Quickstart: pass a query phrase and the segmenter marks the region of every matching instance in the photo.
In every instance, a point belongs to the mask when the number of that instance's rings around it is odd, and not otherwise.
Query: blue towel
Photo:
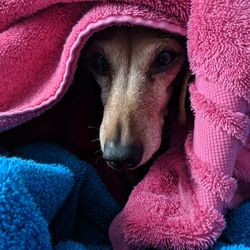
[[[11,152],[7,152],[4,148],[0,146],[0,250],[107,250],[111,248],[108,238],[108,227],[113,218],[121,209],[108,192],[94,168],[57,145],[46,143],[37,143],[18,148]],[[228,214],[227,221],[228,225],[222,236],[217,242],[213,249],[233,250],[250,249],[250,200]]]
[[[65,150],[56,145],[45,143],[39,143],[30,145],[17,149],[11,154],[1,149],[0,164],[0,250],[48,250],[53,249],[60,250],[107,249],[111,249],[108,237],[108,227],[113,217],[119,212],[120,208],[107,191],[93,167],[87,164]]]
[[[216,250],[220,249],[223,250],[243,250],[250,249],[250,201],[248,201],[244,203],[239,207],[229,212],[226,218],[227,222],[227,226],[223,233],[221,237],[217,242],[214,248]]]

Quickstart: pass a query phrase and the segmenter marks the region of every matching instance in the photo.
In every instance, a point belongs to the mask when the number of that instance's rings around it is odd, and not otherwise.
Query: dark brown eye
[[[166,50],[160,52],[157,56],[153,64],[153,71],[156,73],[165,71],[174,60],[176,58],[176,54],[174,52]]]
[[[93,55],[92,60],[92,69],[98,74],[103,76],[107,76],[109,73],[109,64],[105,56],[100,53],[97,53]]]

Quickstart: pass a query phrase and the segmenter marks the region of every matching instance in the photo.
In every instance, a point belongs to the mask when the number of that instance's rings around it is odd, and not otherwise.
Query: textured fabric
[[[223,233],[222,237],[216,243],[213,249],[216,250],[220,249],[223,250],[243,250],[250,249],[250,239],[249,235],[250,229],[250,222],[249,218],[250,214],[250,203],[249,201],[245,203],[244,203],[239,207],[229,212],[226,218],[227,220],[227,227]]]
[[[26,146],[9,152],[2,148],[0,160],[0,249],[31,250],[41,249],[46,250],[52,249],[57,250],[97,250],[112,249],[107,237],[107,230],[111,220],[118,212],[120,208],[106,191],[97,174],[91,167],[60,147],[47,143],[40,143]],[[214,249],[247,249],[250,244],[249,238],[250,226],[250,202],[246,202],[228,214],[226,218],[228,225],[221,238],[216,243]],[[126,245],[119,249],[127,249]],[[58,243],[52,244],[52,239]],[[119,234],[120,229],[114,232]],[[153,189],[158,185],[158,180]]]
[[[67,249],[86,249],[110,249],[110,245],[107,232],[109,224],[120,208],[107,191],[93,167],[80,160],[65,150],[56,145],[45,143],[38,143],[19,148],[11,152],[1,152],[0,161],[0,250],[24,250],[28,249],[32,250]]]
[[[205,0],[151,1],[147,0],[125,1],[60,1],[0,0],[0,131],[7,130],[39,115],[59,101],[67,90],[72,80],[77,64],[79,53],[90,36],[95,32],[111,25],[119,24],[142,25],[177,33],[181,35],[187,35],[188,59],[195,78],[189,89],[192,108],[195,114],[194,129],[188,136],[185,146],[185,152],[166,153],[156,162],[144,180],[136,187],[124,209],[113,222],[110,231],[110,236],[114,249],[157,247],[161,249],[168,248],[206,248],[212,245],[221,234],[225,226],[224,214],[227,208],[233,208],[249,197],[250,156],[249,135],[250,122],[249,113],[250,88],[249,83],[249,28],[250,4],[248,0],[229,1]]]
[[[175,25],[187,21],[187,14],[182,14],[183,20],[179,21],[174,16],[166,15],[166,13],[157,13],[143,6],[126,5],[126,12],[124,12],[124,4],[112,4],[106,3],[91,7],[90,9],[88,1],[84,4],[79,1],[79,3],[55,4],[56,1],[45,2],[51,7],[46,9],[42,3],[29,4],[29,1],[24,1],[28,6],[26,12],[30,10],[33,14],[13,23],[9,19],[17,17],[16,12],[23,16],[24,7],[23,2],[16,1],[16,5],[21,4],[16,9],[14,17],[11,17],[13,10],[13,3],[2,0],[0,3],[0,13],[2,26],[7,29],[0,33],[0,65],[1,69],[0,76],[1,82],[0,97],[0,131],[16,126],[42,113],[60,99],[67,89],[72,80],[80,51],[91,34],[97,30],[116,23],[129,23],[133,24],[159,27],[184,34],[186,33],[185,25],[179,26]],[[170,6],[169,10],[180,12],[179,8],[184,8],[188,4],[184,4],[177,7],[177,3],[167,4],[166,7]],[[38,7],[42,9],[36,13]]]

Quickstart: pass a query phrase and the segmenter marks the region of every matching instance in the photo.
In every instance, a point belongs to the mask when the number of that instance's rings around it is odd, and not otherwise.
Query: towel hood
[[[89,38],[93,33],[113,25],[131,25],[155,28],[185,36],[187,32],[187,25],[190,6],[189,1],[143,1],[62,1],[55,1],[51,0],[32,6],[28,1],[24,1],[21,11],[16,14],[12,5],[6,0],[0,9],[0,47],[6,48],[0,52],[0,85],[0,131],[8,130],[38,116],[50,108],[62,98],[72,82],[80,52]]]

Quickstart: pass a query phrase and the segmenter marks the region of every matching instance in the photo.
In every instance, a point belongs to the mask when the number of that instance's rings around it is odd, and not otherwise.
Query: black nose
[[[126,168],[132,168],[138,165],[140,162],[142,158],[143,153],[143,149],[142,145],[138,143],[122,145],[120,143],[113,141],[109,141],[105,144],[104,148],[103,157],[112,167],[117,169]]]

